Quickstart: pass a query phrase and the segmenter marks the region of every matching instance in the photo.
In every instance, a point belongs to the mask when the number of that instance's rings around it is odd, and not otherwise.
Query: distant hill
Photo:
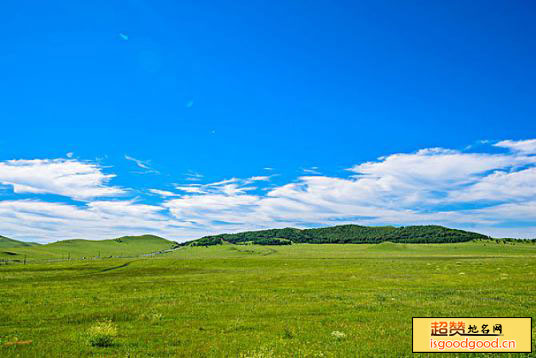
[[[432,225],[422,226],[408,226],[404,227],[382,226],[377,227],[353,225],[341,225],[331,227],[312,229],[298,229],[294,228],[274,229],[208,236],[184,244],[187,245],[216,245],[226,242],[235,244],[248,243],[269,244],[267,245],[287,244],[289,240],[295,243],[313,243],[317,244],[336,243],[342,244],[347,243],[352,243],[356,244],[389,242],[412,243],[444,243],[463,242],[480,239],[489,239],[489,237],[482,234]]]
[[[11,247],[5,250],[0,250],[0,258],[9,259],[13,260],[27,255],[28,258],[38,259],[57,258],[75,258],[88,257],[131,256],[135,256],[172,248],[176,243],[154,235],[143,235],[141,236],[127,236],[114,239],[96,241],[79,239],[69,240],[65,240],[43,245],[27,247]]]
[[[0,249],[4,248],[23,247],[38,246],[39,244],[31,242],[26,242],[14,240],[0,235]]]

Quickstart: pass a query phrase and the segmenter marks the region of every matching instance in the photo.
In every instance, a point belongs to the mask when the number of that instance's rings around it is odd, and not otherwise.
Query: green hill
[[[266,244],[268,239],[271,245],[277,244],[274,240],[286,239],[296,243],[313,243],[317,244],[334,243],[352,243],[356,244],[389,242],[412,243],[444,243],[463,242],[481,239],[489,239],[489,237],[482,234],[432,225],[399,227],[387,226],[376,227],[353,225],[342,225],[338,226],[314,229],[298,229],[294,228],[274,229],[208,236],[186,243],[194,246],[205,245],[216,245],[226,242],[237,244],[243,243]]]
[[[160,237],[152,235],[145,235],[141,236],[127,236],[114,239],[97,241],[76,239],[60,241],[44,245],[27,247],[15,247],[3,250],[0,250],[0,259],[21,259],[25,256],[32,259],[82,258],[120,256],[136,256],[140,255],[168,249],[174,246],[175,243]]]
[[[0,235],[0,249],[7,248],[19,247],[23,247],[38,246],[39,244],[31,242],[26,242],[14,240]]]

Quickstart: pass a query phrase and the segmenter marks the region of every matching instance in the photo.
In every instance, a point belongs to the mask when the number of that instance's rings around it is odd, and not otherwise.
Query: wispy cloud
[[[345,178],[318,175],[300,177],[297,181],[270,189],[265,195],[251,195],[248,190],[225,191],[196,187],[196,195],[189,195],[168,201],[164,204],[176,218],[188,219],[213,230],[238,230],[279,226],[304,226],[308,224],[327,225],[336,223],[355,222],[374,225],[387,224],[440,224],[456,227],[477,229],[486,233],[505,232],[504,227],[510,225],[507,220],[521,220],[525,222],[522,227],[511,230],[511,236],[536,235],[536,214],[528,215],[536,201],[536,157],[528,154],[530,150],[524,146],[522,151],[518,149],[523,143],[509,143],[505,153],[469,153],[443,148],[430,148],[411,153],[399,153],[386,156],[375,161],[358,164],[348,169],[351,175]],[[222,185],[235,185],[246,182],[232,178],[233,183],[226,182]],[[495,215],[509,210],[522,215]],[[234,226],[217,227],[219,222],[234,223]]]
[[[168,191],[156,189],[149,189],[149,192],[160,196],[163,197],[167,197],[180,196],[179,194]]]
[[[321,174],[318,170],[319,168],[315,166],[313,167],[307,168],[303,168],[302,171],[307,174],[312,174],[317,175]]]
[[[134,162],[139,168],[144,169],[144,171],[139,171],[135,173],[144,174],[159,174],[159,172],[151,167],[150,166],[150,161],[148,160],[140,160],[135,158],[128,155],[123,156],[126,160]]]
[[[254,176],[247,179],[248,182],[265,181],[269,181],[271,177],[269,176]]]
[[[185,175],[185,179],[189,181],[198,181],[202,180],[204,176],[202,174],[192,171],[188,171]]]
[[[299,227],[353,223],[368,225],[386,225],[436,224],[474,230],[491,235],[536,238],[536,160],[531,140],[491,142],[476,152],[439,148],[427,148],[411,153],[395,153],[367,162],[351,165],[344,176],[306,175],[274,187],[268,176],[234,177],[206,184],[198,183],[174,184],[177,192],[150,188],[148,192],[161,198],[150,197],[151,204],[144,204],[143,199],[115,200],[103,197],[125,194],[126,189],[111,186],[107,183],[115,174],[106,174],[95,164],[70,160],[26,160],[0,162],[0,183],[25,197],[14,200],[0,201],[0,233],[17,237],[39,239],[76,237],[99,238],[146,232],[156,233],[179,241],[212,233],[290,226]],[[52,193],[87,202],[78,205],[43,201],[38,198],[41,193]],[[190,176],[197,178],[202,177],[191,171]],[[33,193],[37,199],[27,199]]]
[[[191,193],[196,193],[201,194],[205,193],[204,189],[203,188],[200,184],[187,184],[185,185],[176,185],[176,189],[184,192]]]
[[[256,180],[247,179],[231,178],[216,182],[205,184],[188,184],[184,185],[178,184],[175,187],[176,189],[187,193],[198,194],[214,194],[233,195],[250,191],[257,189],[254,187],[247,186]],[[255,178],[262,178],[256,181],[260,181],[263,177],[252,177]]]

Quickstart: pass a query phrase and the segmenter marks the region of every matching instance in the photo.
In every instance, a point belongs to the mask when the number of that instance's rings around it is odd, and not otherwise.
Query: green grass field
[[[24,242],[11,239],[0,235],[0,250],[4,248],[23,247],[37,246],[40,245],[32,242]]]
[[[0,260],[15,260],[22,261],[26,258],[27,262],[42,262],[48,260],[66,259],[69,258],[74,259],[119,256],[136,256],[161,250],[169,249],[173,243],[161,237],[150,235],[145,235],[141,236],[130,236],[109,240],[68,240],[60,241],[44,245],[30,246],[0,247]]]
[[[184,247],[170,253],[151,258],[76,260],[55,263],[0,266],[0,357],[67,357],[74,356],[123,357],[336,357],[411,356],[411,317],[416,316],[536,316],[536,244],[497,244],[493,241],[455,244],[300,245],[283,246],[227,245],[208,247]],[[91,325],[108,318],[116,325],[118,334],[112,347],[92,347],[85,336]],[[33,343],[4,346],[16,339]],[[499,354],[471,354],[476,357],[499,357]],[[512,357],[529,357],[529,354],[511,354]],[[342,332],[344,336],[332,335],[334,331]],[[443,354],[448,357],[465,355]]]

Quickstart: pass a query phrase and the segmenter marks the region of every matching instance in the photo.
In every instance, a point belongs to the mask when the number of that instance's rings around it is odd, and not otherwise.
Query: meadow
[[[287,246],[223,245],[207,247],[182,247],[172,252],[153,257],[117,258],[6,265],[0,267],[0,357],[67,357],[76,356],[121,357],[424,357],[428,355],[411,353],[411,317],[416,316],[536,316],[536,245],[524,243],[496,243],[492,240],[451,244],[296,244]],[[96,322],[108,320],[117,328],[117,336],[110,347],[95,347],[88,343],[87,332]],[[481,357],[529,357],[531,354],[465,354]],[[448,358],[464,354],[443,354]],[[8,344],[21,340],[28,344]]]
[[[58,241],[44,245],[38,245],[7,247],[0,246],[0,264],[4,261],[26,262],[30,263],[54,261],[72,259],[91,259],[108,257],[133,257],[168,249],[173,246],[173,242],[157,236],[149,235],[141,236],[128,236],[107,240],[85,240],[79,239]]]

